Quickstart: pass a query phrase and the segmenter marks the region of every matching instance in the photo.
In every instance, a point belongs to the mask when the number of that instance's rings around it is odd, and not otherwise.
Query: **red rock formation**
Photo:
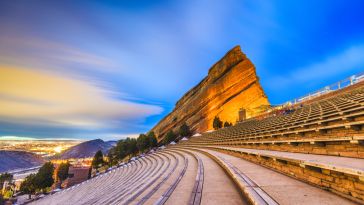
[[[231,50],[220,60],[211,67],[207,75],[200,83],[185,94],[177,103],[173,111],[164,118],[152,129],[160,139],[171,129],[177,131],[180,125],[185,121],[194,132],[203,132],[212,129],[212,122],[215,116],[219,116],[222,121],[236,122],[238,118],[238,112],[241,107],[247,110],[247,117],[254,116],[260,108],[269,104],[268,100],[261,86],[254,66],[250,60],[241,51],[240,46],[236,46]]]

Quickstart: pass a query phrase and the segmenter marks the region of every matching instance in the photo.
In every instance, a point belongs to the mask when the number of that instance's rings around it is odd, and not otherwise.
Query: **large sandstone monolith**
[[[186,122],[194,132],[203,132],[208,130],[212,130],[212,121],[216,115],[223,121],[236,122],[238,118],[239,109],[242,108],[246,110],[246,114],[248,118],[255,115],[261,108],[270,104],[261,86],[253,64],[242,52],[240,46],[236,46],[231,50],[220,60],[211,67],[206,77],[196,86],[187,92],[177,103],[173,111],[165,117],[152,129],[161,140],[170,129],[177,131],[183,122]]]

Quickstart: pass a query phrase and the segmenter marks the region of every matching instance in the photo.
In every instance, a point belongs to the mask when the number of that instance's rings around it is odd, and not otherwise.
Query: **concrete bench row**
[[[280,145],[284,144],[283,150],[297,152],[321,154],[364,158],[364,131],[361,129],[364,124],[364,88],[362,86],[348,93],[344,93],[339,96],[333,96],[328,99],[323,98],[318,102],[313,102],[307,105],[291,114],[276,116],[261,120],[249,120],[232,127],[226,128],[210,133],[206,133],[199,137],[192,138],[187,142],[182,142],[193,145],[223,145],[244,147],[251,148],[276,150],[280,147],[271,145]],[[312,110],[319,106],[320,115],[313,114]],[[323,148],[327,145],[340,145],[348,149],[336,149],[337,146],[330,146]],[[322,104],[330,107],[322,108]],[[300,148],[295,146],[301,145]]]
[[[196,146],[196,148],[202,148],[214,150],[242,158],[272,169],[298,179],[342,195],[348,198],[359,201],[364,202],[364,159],[360,159],[308,154],[283,152],[264,150],[259,150],[239,148],[215,146]],[[191,146],[180,146],[186,148],[191,148]]]
[[[149,201],[158,204],[163,204],[167,201],[182,179],[187,169],[189,163],[185,152],[175,151],[159,151],[136,160],[86,181],[82,183],[43,198],[32,203],[35,204],[103,204],[143,204]],[[165,190],[160,188],[169,180],[172,180],[171,175],[173,175],[173,183]],[[155,195],[157,191],[163,191],[162,195],[158,196],[159,200],[150,198]],[[176,172],[179,175],[175,178]],[[197,172],[196,174],[200,176]]]
[[[297,110],[291,114],[276,116],[261,120],[252,120],[245,123],[240,123],[235,126],[228,128],[223,129],[218,131],[206,134],[202,137],[210,138],[213,139],[216,135],[220,138],[226,137],[230,138],[235,137],[235,138],[244,137],[270,137],[274,133],[281,135],[294,134],[296,129],[300,129],[313,126],[320,127],[323,125],[327,126],[321,129],[331,129],[335,127],[329,127],[328,124],[330,121],[347,120],[362,116],[363,112],[364,106],[362,102],[356,102],[350,106],[346,106],[345,109],[338,110],[333,107],[327,111],[328,113],[324,113],[317,116],[311,116],[311,112],[307,111],[307,107],[310,107],[314,105],[307,105],[303,108]],[[305,110],[307,116],[303,117],[303,115],[296,113],[301,113]],[[324,99],[320,101],[328,101],[333,99]],[[299,120],[292,119],[296,116]],[[320,102],[316,102],[315,104],[320,104]],[[336,98],[343,98],[341,96]]]
[[[134,161],[112,171],[101,175],[57,193],[46,197],[43,199],[36,201],[36,204],[99,204],[116,195],[117,196],[127,192],[129,186],[134,185],[135,182],[144,178],[148,178],[150,173],[161,169],[162,165],[169,161],[166,155],[162,154],[156,154]]]

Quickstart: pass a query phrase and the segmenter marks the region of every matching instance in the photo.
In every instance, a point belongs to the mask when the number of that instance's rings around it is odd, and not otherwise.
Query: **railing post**
[[[336,90],[335,85],[336,83],[332,84],[312,93],[308,93],[308,94],[301,97],[297,99],[298,98],[296,98],[288,103],[284,104],[280,104],[283,108],[288,106],[290,102],[295,104],[304,102],[308,100],[310,100],[317,97],[330,92],[331,91],[339,90],[355,84],[361,81],[364,81],[364,72],[362,73],[350,76],[349,78],[344,78],[346,79],[337,82],[337,88]],[[277,109],[273,109],[270,111],[274,111]],[[348,79],[350,82],[350,84],[348,84]]]
[[[355,76],[356,75],[354,75],[350,77],[350,85],[353,85],[354,81],[353,83]]]

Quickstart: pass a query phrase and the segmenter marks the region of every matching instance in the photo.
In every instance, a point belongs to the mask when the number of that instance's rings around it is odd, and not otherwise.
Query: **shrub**
[[[213,121],[213,128],[216,130],[220,129],[221,128],[222,128],[223,123],[220,119],[219,117],[215,116],[214,120]]]
[[[176,135],[175,134],[171,129],[166,135],[163,141],[164,141],[164,144],[168,144],[176,139]]]
[[[192,135],[191,134],[191,132],[189,126],[185,123],[183,123],[180,127],[179,132],[180,136],[184,137]]]
[[[224,127],[229,127],[233,125],[232,123],[226,121],[224,124]]]

